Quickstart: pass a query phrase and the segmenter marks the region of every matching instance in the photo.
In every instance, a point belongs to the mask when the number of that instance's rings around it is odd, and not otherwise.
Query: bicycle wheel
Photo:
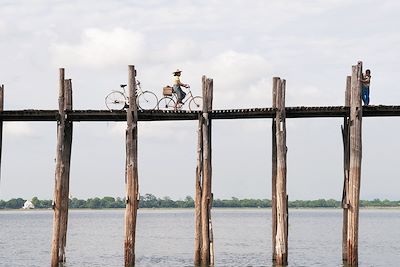
[[[189,110],[192,111],[202,111],[203,107],[203,98],[199,96],[195,96],[197,97],[193,97],[189,103]]]
[[[158,101],[158,99],[156,95],[152,92],[148,91],[144,91],[143,93],[138,96],[137,100],[137,104],[140,109],[145,110],[153,110],[157,107]]]
[[[170,97],[162,97],[158,103],[158,109],[163,110],[174,110],[175,106],[175,100]]]
[[[122,110],[126,107],[127,103],[127,100],[125,96],[122,92],[116,91],[114,91],[110,93],[105,97],[105,103],[108,109],[111,110]]]

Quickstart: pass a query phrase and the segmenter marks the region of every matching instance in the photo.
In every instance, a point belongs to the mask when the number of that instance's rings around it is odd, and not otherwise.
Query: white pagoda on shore
[[[23,204],[25,205],[21,208],[26,209],[34,209],[35,208],[32,202],[28,200]]]

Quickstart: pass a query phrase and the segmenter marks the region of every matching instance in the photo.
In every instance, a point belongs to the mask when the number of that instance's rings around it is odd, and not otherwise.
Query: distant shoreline
[[[102,198],[97,197],[84,200],[76,198],[69,199],[69,209],[100,209],[125,208],[126,204],[125,198],[116,198],[107,196]],[[150,194],[140,195],[139,208],[194,208],[195,205],[193,197],[189,196],[182,200],[173,200],[169,197],[160,198]],[[212,204],[213,208],[270,208],[272,205],[272,201],[268,199],[241,199],[233,197],[230,199],[213,199]],[[14,198],[7,201],[0,200],[0,210],[5,209],[33,208],[44,209],[52,208],[53,204],[53,200],[41,200],[34,196],[31,200],[27,200],[20,198]],[[333,199],[317,199],[315,200],[291,200],[288,204],[289,208],[341,208],[343,202]],[[400,201],[373,199],[375,200],[360,200],[360,208],[400,208]]]
[[[213,210],[264,210],[262,209],[268,210],[272,207],[258,207],[260,208],[254,207],[213,207]],[[289,210],[342,210],[342,208],[332,207],[289,207]],[[0,212],[5,211],[22,211],[26,212],[47,211],[52,211],[52,208],[41,208],[27,209],[19,208],[17,209],[0,209]],[[153,210],[194,210],[193,207],[184,208],[176,207],[165,207],[159,208],[140,208],[137,210],[144,210],[148,211]],[[98,211],[105,210],[125,210],[125,208],[69,208],[70,212],[72,210],[76,211],[77,210],[83,210],[81,211],[88,210]],[[373,206],[369,207],[360,207],[360,210],[400,210],[400,207],[380,207]]]

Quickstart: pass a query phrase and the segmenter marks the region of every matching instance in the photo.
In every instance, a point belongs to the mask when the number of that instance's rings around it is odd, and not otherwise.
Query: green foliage
[[[35,197],[31,199],[32,204],[36,207],[34,208],[51,208],[52,206],[52,201],[50,200],[40,200],[36,197]]]
[[[238,207],[245,208],[243,207],[250,208],[260,208],[271,207],[271,201],[266,199],[262,200],[258,199],[240,199],[233,197],[229,200],[225,200],[215,199],[213,202],[213,207],[227,207],[227,208]]]
[[[184,200],[177,200],[175,201],[168,197],[159,198],[151,194],[145,194],[144,196],[140,196],[139,207],[142,208],[194,208],[194,199],[190,196],[186,196]],[[85,208],[93,209],[114,208],[126,208],[125,198],[117,198],[106,196],[107,197],[100,198],[96,197],[85,200],[74,198],[69,200],[69,207],[74,209]],[[213,199],[213,207],[230,208],[264,208],[272,206],[271,200],[265,199],[240,199],[233,197],[230,199]],[[289,208],[341,208],[341,202],[333,199],[319,199],[317,200],[301,200],[289,201]],[[373,200],[360,200],[360,207],[400,207],[400,201],[395,201],[375,199]],[[0,200],[0,209],[20,209],[24,204],[25,200],[21,198],[14,198],[7,201]],[[52,208],[52,200],[41,200],[35,197],[31,200],[35,207],[36,208]]]
[[[25,200],[21,198],[16,198],[18,199],[13,198],[8,201],[5,201],[1,200],[0,203],[0,209],[17,209],[22,208],[26,200]]]
[[[289,207],[292,208],[337,208],[341,207],[341,202],[336,200],[331,199],[327,200],[323,199],[320,199],[316,200],[303,200],[289,201]]]

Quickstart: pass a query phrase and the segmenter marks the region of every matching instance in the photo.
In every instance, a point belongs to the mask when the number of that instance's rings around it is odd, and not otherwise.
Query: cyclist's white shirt
[[[180,85],[181,84],[180,80],[180,76],[174,76],[173,84],[176,85]]]

